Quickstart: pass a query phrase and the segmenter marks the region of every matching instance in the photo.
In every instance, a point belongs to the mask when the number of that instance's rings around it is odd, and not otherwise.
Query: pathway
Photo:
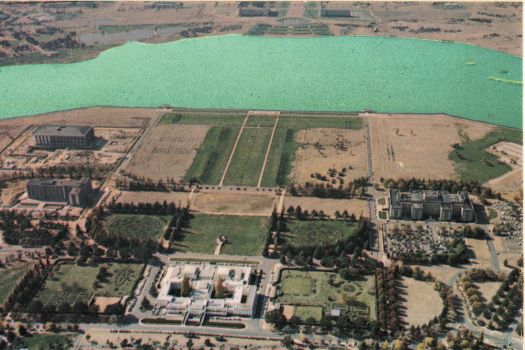
[[[274,136],[278,123],[280,114],[277,114],[270,138],[265,156],[265,158],[263,164],[258,181],[257,188],[260,188],[265,169],[270,152]]]
[[[291,2],[288,8],[288,10],[286,14],[286,17],[291,18],[302,18],[304,13],[304,3],[301,1],[293,1],[295,2]]]
[[[222,187],[226,175],[231,162],[236,149],[242,134],[244,128],[247,122],[250,115],[250,113],[248,113],[245,118],[242,125],[238,135],[235,143],[229,157],[228,161],[226,165],[222,176],[218,187]]]

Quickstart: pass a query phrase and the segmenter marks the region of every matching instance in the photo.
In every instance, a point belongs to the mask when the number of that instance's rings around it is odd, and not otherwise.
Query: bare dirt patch
[[[270,215],[274,207],[276,199],[275,195],[271,194],[267,194],[243,193],[238,193],[227,194],[223,193],[194,193],[189,207],[194,211],[211,214],[249,215]]]
[[[161,203],[167,201],[168,203],[173,202],[178,205],[186,205],[189,193],[183,192],[165,192],[143,191],[114,191],[111,196],[108,196],[108,201],[110,201],[114,198],[116,202],[125,203],[132,203],[136,204],[141,203],[153,203],[157,201]]]
[[[407,178],[414,177],[430,179],[456,178],[453,161],[448,158],[453,149],[452,145],[461,141],[460,134],[465,134],[471,139],[479,139],[495,128],[490,125],[443,116],[433,115],[388,115],[370,114],[368,119],[370,127],[373,171],[376,178]]]
[[[510,200],[514,200],[514,197],[519,196],[523,185],[523,170],[522,166],[523,162],[523,149],[522,145],[510,142],[502,141],[488,148],[486,151],[495,155],[502,161],[511,166],[513,170],[497,178],[488,181],[484,185],[489,187],[496,192],[500,192],[505,199]]]
[[[150,120],[158,115],[166,113],[166,109],[138,108],[118,108],[94,107],[92,108],[87,108],[56,112],[26,117],[21,117],[12,119],[0,120],[0,127],[2,131],[15,129],[20,127],[24,128],[30,125],[51,124],[78,125],[92,125],[102,127],[142,127],[147,126]]]
[[[125,170],[135,175],[153,179],[154,181],[170,179],[182,179],[191,165],[198,148],[204,139],[209,128],[208,126],[196,125],[170,125],[155,126],[148,135],[130,161]]]
[[[16,181],[8,182],[6,187],[0,189],[0,206],[6,206],[8,207],[14,204],[15,200],[19,197],[26,191],[26,187],[27,181],[23,180],[18,180]]]
[[[488,301],[490,301],[494,295],[495,295],[501,284],[501,282],[485,282],[481,283],[476,283],[477,286],[479,286],[479,289],[484,298]]]
[[[450,284],[455,276],[465,270],[462,268],[445,265],[437,265],[429,266],[419,265],[415,265],[414,268],[417,266],[426,273],[430,272],[431,275],[438,281],[442,282],[446,284]]]
[[[404,304],[406,308],[406,316],[405,320],[409,325],[420,326],[425,324],[441,313],[443,307],[443,303],[438,292],[434,288],[432,283],[419,281],[411,278],[402,277],[402,283],[406,288],[405,290],[407,294],[404,296],[406,300]]]
[[[487,244],[485,240],[482,240],[469,238],[464,240],[467,245],[474,253],[476,257],[472,261],[476,268],[491,268],[491,259]]]
[[[95,296],[94,304],[98,306],[99,310],[99,312],[104,312],[107,306],[115,304],[120,302],[122,298],[120,297],[103,297],[97,296],[96,298]]]
[[[37,126],[30,126],[24,130],[20,136],[3,151],[0,157],[0,164],[3,169],[37,169],[42,167],[46,167],[64,165],[83,165],[87,164],[108,165],[117,163],[131,148],[141,132],[140,128],[95,127],[96,147],[92,149],[81,150],[67,149],[47,150],[34,148],[34,141],[32,135]]]
[[[292,166],[291,177],[296,183],[313,182],[321,183],[323,181],[312,178],[311,175],[317,173],[325,176],[330,168],[335,168],[338,172],[344,168],[348,168],[347,175],[343,178],[348,181],[367,175],[366,144],[365,133],[364,129],[354,130],[327,128],[301,129],[296,136],[296,142],[300,144],[295,154],[295,159]]]
[[[369,217],[368,203],[364,200],[354,199],[324,199],[309,197],[300,197],[286,196],[284,203],[284,209],[286,210],[290,206],[296,207],[300,205],[303,210],[307,209],[310,213],[313,209],[317,211],[323,210],[323,212],[333,218],[335,217],[335,211],[337,210],[341,213],[347,210],[350,215],[353,214],[357,217],[361,216],[365,217]]]

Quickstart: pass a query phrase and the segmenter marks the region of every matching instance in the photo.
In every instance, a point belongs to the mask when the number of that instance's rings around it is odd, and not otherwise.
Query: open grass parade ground
[[[227,242],[223,246],[220,254],[243,255],[254,256],[262,253],[268,230],[267,226],[268,218],[264,217],[217,215],[194,214],[189,223],[175,241],[174,246],[176,251],[191,252],[213,254],[215,250],[216,239],[223,234],[227,237]]]

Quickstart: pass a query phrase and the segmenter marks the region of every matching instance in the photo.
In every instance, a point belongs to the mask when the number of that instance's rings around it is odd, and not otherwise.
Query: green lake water
[[[359,111],[370,109],[380,112],[401,113],[444,113],[465,118],[518,128],[522,128],[522,85],[511,81],[522,82],[522,58],[470,45],[421,40],[377,37],[345,37],[279,38],[230,35],[199,38],[160,44],[148,44],[133,42],[103,52],[96,59],[70,64],[49,64],[0,66],[0,119],[89,106],[157,107],[163,105],[190,108],[293,110],[295,111]]]

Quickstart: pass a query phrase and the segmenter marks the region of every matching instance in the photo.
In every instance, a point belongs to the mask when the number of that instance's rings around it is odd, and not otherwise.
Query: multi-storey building
[[[42,125],[35,130],[33,134],[34,146],[38,148],[72,148],[83,149],[92,148],[95,140],[94,128],[91,126],[66,126]]]
[[[390,190],[389,195],[389,213],[391,219],[401,219],[420,220],[430,218],[442,221],[450,221],[471,222],[475,219],[473,206],[468,194],[468,192],[463,191],[453,194],[444,191],[422,190],[416,190],[408,192],[402,192],[398,190]]]
[[[188,263],[178,262],[169,265],[161,282],[161,288],[157,297],[156,306],[165,317],[173,316],[181,318],[183,322],[191,318],[202,322],[206,316],[230,316],[253,317],[256,305],[256,294],[257,286],[250,283],[253,276],[253,267],[225,265],[216,265],[208,262],[196,263]]]
[[[90,195],[92,191],[91,182],[88,178],[83,178],[79,180],[65,179],[33,179],[28,181],[27,186],[27,193],[29,198],[44,201],[51,202],[66,203],[73,206],[82,207],[86,206]]]

